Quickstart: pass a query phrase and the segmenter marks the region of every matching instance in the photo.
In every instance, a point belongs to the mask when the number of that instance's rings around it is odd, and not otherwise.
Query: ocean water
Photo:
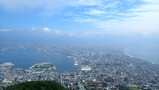
[[[127,47],[125,51],[128,55],[136,57],[141,59],[146,60],[152,63],[159,64],[159,45],[155,44],[147,44],[137,45],[138,44],[131,46]]]
[[[13,67],[14,68],[19,68],[28,69],[33,65],[37,63],[46,62],[52,62],[56,67],[55,73],[56,72],[66,72],[64,71],[70,72],[74,72],[78,69],[76,68],[78,67],[74,66],[74,60],[66,57],[68,56],[66,55],[50,55],[42,53],[38,53],[38,52],[34,50],[22,49],[14,49],[12,50],[8,50],[0,51],[0,62],[1,64],[7,62],[11,62],[15,64]]]

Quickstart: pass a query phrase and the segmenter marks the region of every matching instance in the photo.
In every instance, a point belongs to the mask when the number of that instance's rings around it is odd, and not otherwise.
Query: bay
[[[56,72],[74,72],[78,69],[76,68],[78,67],[74,66],[74,60],[70,58],[67,58],[67,55],[59,54],[61,55],[49,55],[44,53],[40,53],[34,50],[26,49],[11,49],[13,50],[8,50],[0,51],[0,63],[3,64],[1,63],[11,62],[15,64],[13,67],[14,68],[19,68],[28,69],[33,65],[37,63],[46,62],[52,62],[56,67],[55,73]]]

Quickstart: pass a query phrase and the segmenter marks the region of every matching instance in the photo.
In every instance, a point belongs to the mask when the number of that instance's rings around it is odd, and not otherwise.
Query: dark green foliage
[[[8,87],[3,90],[68,90],[62,86],[58,83],[51,81],[32,81],[30,82],[26,82],[19,84],[11,86]]]
[[[120,89],[118,90],[140,90],[137,88],[133,88],[120,85],[116,86]]]
[[[121,85],[118,86],[119,90],[132,90],[130,88],[123,86],[119,86]]]

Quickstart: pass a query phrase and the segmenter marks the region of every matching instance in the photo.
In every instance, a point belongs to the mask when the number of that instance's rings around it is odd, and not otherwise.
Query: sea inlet
[[[33,65],[37,63],[45,62],[49,62],[53,63],[56,67],[55,73],[56,72],[74,72],[76,71],[78,67],[77,68],[74,64],[74,60],[70,58],[66,58],[68,57],[67,55],[59,54],[55,55],[51,55],[43,53],[40,53],[35,50],[25,49],[13,49],[9,50],[1,50],[0,53],[0,64],[8,62],[14,63],[15,65],[14,64],[13,68],[17,68],[28,69]]]

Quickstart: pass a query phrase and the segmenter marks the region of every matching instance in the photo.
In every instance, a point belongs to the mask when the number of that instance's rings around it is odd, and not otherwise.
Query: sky
[[[117,35],[140,35],[146,37],[155,37],[159,36],[159,0],[0,0],[0,32],[13,32],[18,30],[21,31],[27,30],[30,31],[40,31],[46,33],[57,35],[77,36],[82,37],[96,36]]]

